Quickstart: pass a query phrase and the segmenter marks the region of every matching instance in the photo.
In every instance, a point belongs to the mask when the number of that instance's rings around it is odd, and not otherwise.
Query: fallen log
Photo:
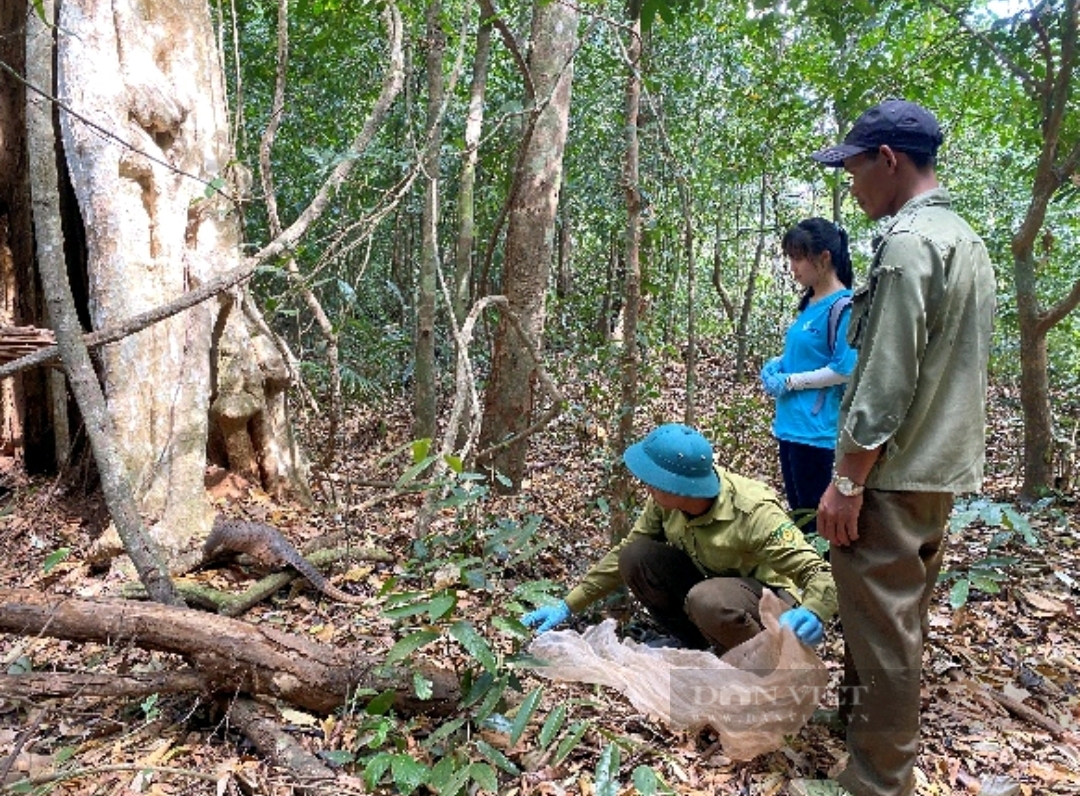
[[[222,695],[247,694],[272,696],[310,711],[327,713],[343,705],[358,688],[395,692],[394,708],[405,714],[448,715],[460,699],[460,687],[455,673],[432,666],[419,667],[420,673],[432,683],[432,697],[423,700],[414,693],[411,670],[384,667],[381,660],[353,649],[333,647],[267,627],[180,607],[112,599],[80,599],[21,589],[0,589],[0,632],[28,635],[45,635],[68,640],[133,645],[145,649],[178,654],[205,680],[209,692]]]

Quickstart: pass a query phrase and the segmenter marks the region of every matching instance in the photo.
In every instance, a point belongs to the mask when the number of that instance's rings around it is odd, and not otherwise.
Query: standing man
[[[943,138],[935,117],[925,108],[908,101],[888,100],[862,113],[842,143],[813,154],[815,161],[851,174],[851,193],[870,220],[888,219],[877,241],[867,286],[855,294],[848,341],[858,350],[858,363],[841,404],[834,478],[819,503],[818,532],[829,541],[846,649],[840,713],[846,718],[849,761],[837,784],[805,782],[793,788],[794,793],[845,793],[861,796],[908,796],[914,792],[914,766],[918,750],[921,666],[928,605],[941,566],[945,528],[956,494],[980,489],[983,476],[987,371],[995,298],[995,277],[983,240],[952,209],[949,193],[938,185],[934,160]]]

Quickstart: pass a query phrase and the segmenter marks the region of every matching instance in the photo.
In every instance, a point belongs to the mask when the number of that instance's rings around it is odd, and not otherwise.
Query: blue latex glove
[[[776,357],[767,361],[762,368],[760,375],[764,390],[772,397],[778,398],[789,390],[786,381],[787,375],[781,369],[781,357]]]
[[[571,612],[566,602],[561,600],[556,603],[542,606],[533,611],[526,614],[521,618],[521,623],[529,627],[537,627],[537,632],[542,633],[555,628],[570,618]]]
[[[822,622],[815,613],[804,607],[798,607],[787,610],[779,618],[779,625],[789,627],[801,642],[808,645],[816,645],[823,639],[824,629]]]
[[[787,374],[779,370],[766,374],[763,371],[762,380],[765,391],[771,396],[775,398],[779,398],[790,391],[787,382]]]

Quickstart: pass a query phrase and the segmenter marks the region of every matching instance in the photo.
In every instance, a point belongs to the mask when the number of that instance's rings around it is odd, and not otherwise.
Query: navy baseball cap
[[[886,145],[902,152],[935,156],[943,138],[938,122],[932,113],[916,103],[897,99],[889,99],[865,111],[856,121],[842,143],[812,154],[812,158],[823,165],[831,167],[841,167],[845,158]]]

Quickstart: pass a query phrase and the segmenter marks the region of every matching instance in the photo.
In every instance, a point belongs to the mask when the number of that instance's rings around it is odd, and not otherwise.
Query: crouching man
[[[671,645],[723,653],[763,631],[758,604],[764,587],[769,587],[791,607],[779,618],[804,644],[815,645],[823,638],[823,624],[837,611],[836,590],[829,565],[809,544],[782,507],[776,494],[765,484],[725,471],[714,464],[712,447],[699,431],[681,424],[663,424],[625,451],[623,458],[630,472],[644,483],[649,497],[631,532],[590,569],[564,599],[526,614],[521,622],[542,632],[556,627],[624,583],[672,637]]]

